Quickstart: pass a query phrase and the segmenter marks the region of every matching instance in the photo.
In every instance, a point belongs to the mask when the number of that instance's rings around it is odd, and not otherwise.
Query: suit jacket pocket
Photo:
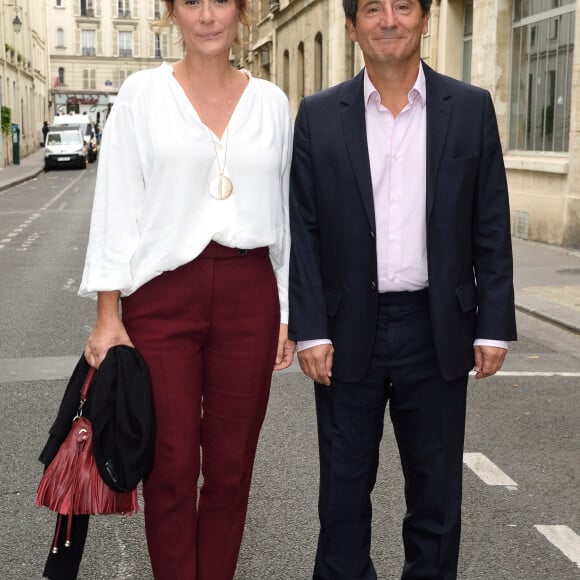
[[[328,316],[334,316],[336,313],[341,300],[341,292],[339,291],[326,288],[325,291],[325,295],[327,308],[327,312]]]
[[[464,285],[457,288],[456,291],[461,311],[464,312],[468,312],[475,309],[477,306],[477,291],[476,287],[474,283],[471,283]]]

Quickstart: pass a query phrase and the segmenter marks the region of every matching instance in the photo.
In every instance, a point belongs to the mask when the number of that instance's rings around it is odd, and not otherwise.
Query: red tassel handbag
[[[71,428],[66,438],[59,448],[58,452],[45,471],[38,487],[36,498],[36,505],[45,507],[59,514],[59,519],[52,548],[53,553],[58,552],[57,541],[60,531],[61,516],[68,516],[65,548],[71,545],[71,530],[72,516],[77,515],[118,514],[132,514],[138,510],[137,492],[136,488],[128,492],[116,492],[106,484],[99,473],[93,452],[92,429],[90,420],[82,415],[83,409],[96,369],[91,367],[88,372],[80,392],[80,402],[77,414],[73,420]]]

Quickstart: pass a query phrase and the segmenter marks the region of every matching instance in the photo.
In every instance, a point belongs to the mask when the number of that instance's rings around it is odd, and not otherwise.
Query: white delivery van
[[[63,114],[54,117],[52,125],[55,126],[66,126],[68,125],[80,127],[81,132],[87,146],[89,164],[97,160],[98,146],[93,122],[88,115],[80,114]]]
[[[44,167],[45,171],[58,167],[75,167],[83,169],[87,168],[88,158],[87,146],[79,125],[62,125],[60,126],[50,126],[46,136],[44,151]]]

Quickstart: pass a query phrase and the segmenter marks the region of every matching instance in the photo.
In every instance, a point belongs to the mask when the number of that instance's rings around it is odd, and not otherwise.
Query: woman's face
[[[236,39],[238,23],[240,22],[240,13],[235,0],[174,0],[171,17],[173,22],[180,30],[188,54],[206,57],[215,57],[229,52]]]

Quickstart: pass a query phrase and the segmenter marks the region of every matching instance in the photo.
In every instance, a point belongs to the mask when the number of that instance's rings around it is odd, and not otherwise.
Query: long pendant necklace
[[[233,72],[230,67],[229,90],[227,104],[228,104],[227,119],[227,123],[225,133],[224,161],[222,166],[220,163],[220,159],[214,136],[206,121],[206,116],[199,98],[193,89],[193,85],[188,67],[184,60],[184,64],[187,74],[188,80],[194,94],[195,99],[199,108],[200,117],[208,132],[210,140],[213,146],[218,171],[218,175],[211,178],[208,184],[208,192],[211,197],[217,200],[224,200],[229,198],[235,189],[232,181],[225,173],[227,159],[229,136],[229,122],[231,114],[232,96],[232,82]]]

